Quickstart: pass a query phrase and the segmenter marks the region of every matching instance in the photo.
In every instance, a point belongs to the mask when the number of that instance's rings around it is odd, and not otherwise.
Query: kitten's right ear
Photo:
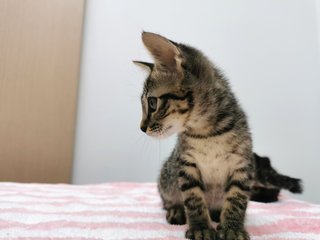
[[[151,73],[152,69],[153,71],[154,66],[154,65],[155,64],[146,62],[138,61],[133,61],[133,63],[140,67],[149,73]]]

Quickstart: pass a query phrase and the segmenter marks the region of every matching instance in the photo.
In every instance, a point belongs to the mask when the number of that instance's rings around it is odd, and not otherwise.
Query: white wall
[[[319,57],[320,55],[320,2],[319,0],[315,0],[316,6],[317,23],[318,31],[317,29],[318,35],[318,43]],[[320,63],[320,60],[319,61]]]
[[[255,149],[258,153],[270,156],[277,169],[290,175],[303,178],[306,190],[303,198],[320,203],[320,192],[317,185],[320,166],[320,85],[318,40],[315,1],[297,0],[276,0],[214,1],[210,0],[198,2],[182,0],[176,1],[165,0],[154,2],[146,0],[135,1],[113,0],[91,0],[87,2],[79,101],[79,106],[73,178],[73,182],[77,184],[111,181],[155,181],[162,161],[170,152],[174,143],[174,138],[159,142],[146,137],[139,129],[141,113],[139,97],[145,75],[131,63],[131,60],[151,60],[141,42],[140,35],[142,30],[157,32],[176,41],[184,42],[199,48],[223,69],[248,115],[252,128]]]

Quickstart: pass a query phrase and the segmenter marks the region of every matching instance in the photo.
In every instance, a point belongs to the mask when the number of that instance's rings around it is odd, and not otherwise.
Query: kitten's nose
[[[141,125],[140,129],[144,132],[146,132],[147,128],[147,126],[145,125]]]

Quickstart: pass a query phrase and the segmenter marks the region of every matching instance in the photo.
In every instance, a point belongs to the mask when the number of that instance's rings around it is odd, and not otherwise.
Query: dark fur
[[[257,182],[256,186],[252,187],[251,196],[251,200],[261,202],[273,202],[278,200],[278,196],[281,189],[285,189],[293,193],[302,193],[303,189],[300,179],[292,178],[278,173],[271,165],[270,159],[267,157],[261,157],[255,153],[254,154],[255,165],[256,171],[255,171]]]

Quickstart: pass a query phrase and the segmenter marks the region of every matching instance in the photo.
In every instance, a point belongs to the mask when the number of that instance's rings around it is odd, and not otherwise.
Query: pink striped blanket
[[[94,240],[102,239],[109,240],[117,239],[134,240],[150,239],[155,240],[163,239],[168,240],[184,239],[185,226],[174,226],[166,223],[164,211],[161,207],[161,202],[154,183],[111,183],[92,185],[84,185],[80,186],[60,184],[34,184],[0,183],[0,239],[15,240],[24,240],[28,239],[39,240],[47,239]],[[292,199],[284,199],[279,202],[270,204],[250,202],[246,222],[246,226],[251,235],[253,240],[278,240],[282,239],[295,240],[303,240],[320,239],[320,206]]]

